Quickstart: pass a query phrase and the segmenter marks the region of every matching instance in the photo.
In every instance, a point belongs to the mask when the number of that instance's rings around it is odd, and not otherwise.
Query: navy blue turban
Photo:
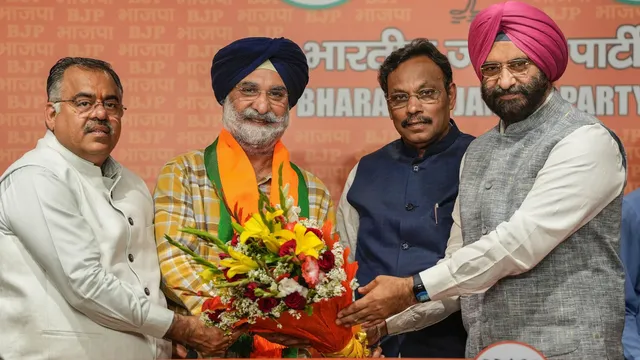
[[[212,60],[211,75],[212,87],[217,100],[221,105],[234,87],[244,78],[269,59],[282,79],[287,89],[290,108],[294,107],[301,96],[309,80],[309,70],[306,57],[301,48],[290,40],[283,38],[250,37],[238,40],[219,50]]]

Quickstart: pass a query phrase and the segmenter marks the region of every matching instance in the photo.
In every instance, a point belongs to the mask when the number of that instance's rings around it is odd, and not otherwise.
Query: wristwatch
[[[429,296],[424,286],[421,278],[419,274],[415,274],[413,277],[413,292],[415,297],[418,302],[422,303],[426,302],[430,300]]]

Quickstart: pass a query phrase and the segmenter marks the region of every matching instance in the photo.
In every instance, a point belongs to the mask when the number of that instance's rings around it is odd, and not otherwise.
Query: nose
[[[500,76],[498,80],[498,84],[501,88],[505,90],[511,88],[515,83],[515,78],[511,73],[506,67],[503,67],[501,71]]]
[[[106,109],[105,108],[103,103],[99,102],[97,102],[93,107],[90,113],[91,117],[94,118],[103,119],[107,119]]]
[[[422,106],[420,102],[417,98],[416,96],[410,96],[407,105],[407,112],[410,114],[414,114],[422,112]]]
[[[259,96],[253,101],[252,106],[259,114],[263,115],[269,112],[270,108],[270,104],[266,94],[265,92],[261,92]]]

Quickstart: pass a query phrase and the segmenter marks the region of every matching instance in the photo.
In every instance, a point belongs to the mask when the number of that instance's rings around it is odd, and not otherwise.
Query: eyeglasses
[[[265,92],[270,103],[280,106],[287,106],[288,93],[287,93],[286,89],[279,89],[261,90],[256,87],[252,86],[241,85],[236,87],[240,94],[243,100],[254,100],[258,98],[263,92]]]
[[[488,79],[494,79],[500,76],[502,72],[503,67],[507,67],[508,71],[515,77],[521,77],[526,75],[532,62],[527,59],[515,59],[511,60],[504,64],[496,62],[492,62],[484,63],[481,67],[481,72],[484,77]]]
[[[407,106],[410,98],[415,96],[422,104],[433,104],[438,102],[440,97],[441,91],[436,89],[421,89],[416,94],[398,93],[394,93],[390,95],[387,99],[389,106],[394,109],[401,108]]]
[[[63,100],[53,101],[53,103],[59,103],[63,102],[70,103],[73,108],[80,114],[83,115],[92,112],[98,105],[102,105],[108,115],[113,116],[121,116],[126,108],[116,100],[109,100],[102,102],[90,99],[82,98],[80,99]]]

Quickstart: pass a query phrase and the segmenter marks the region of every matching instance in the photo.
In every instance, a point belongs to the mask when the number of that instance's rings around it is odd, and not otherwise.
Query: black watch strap
[[[413,277],[413,292],[415,297],[418,302],[422,303],[426,302],[430,300],[429,296],[424,286],[421,278],[419,274],[415,274]]]

